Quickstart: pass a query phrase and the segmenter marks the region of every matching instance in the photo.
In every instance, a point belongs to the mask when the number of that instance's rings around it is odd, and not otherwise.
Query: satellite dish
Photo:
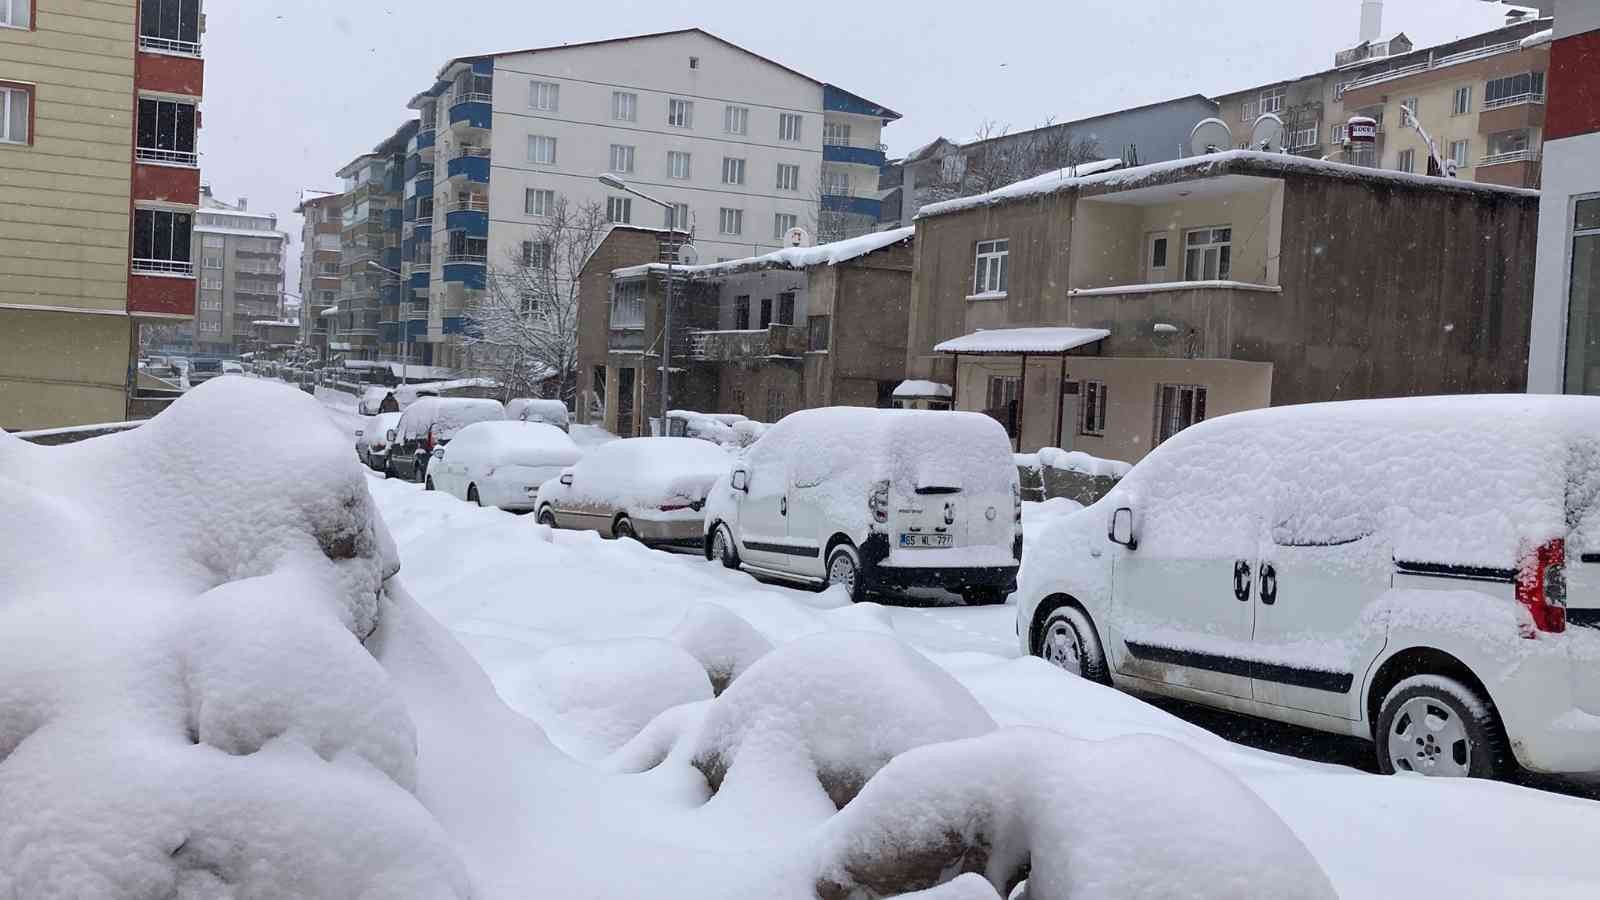
[[[813,245],[812,237],[806,229],[796,226],[787,231],[785,237],[785,242],[788,247],[808,247]]]
[[[677,255],[677,260],[680,265],[690,266],[697,265],[700,260],[700,254],[697,248],[691,243],[684,243],[678,248]]]
[[[1265,152],[1280,151],[1284,150],[1285,126],[1281,118],[1271,112],[1258,117],[1253,126],[1249,143],[1250,149]]]
[[[1232,133],[1226,123],[1216,118],[1208,118],[1199,122],[1192,131],[1190,145],[1191,155],[1196,156],[1218,152],[1232,148]]]

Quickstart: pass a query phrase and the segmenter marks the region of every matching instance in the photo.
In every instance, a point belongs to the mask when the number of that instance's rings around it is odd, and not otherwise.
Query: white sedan
[[[532,510],[541,484],[555,477],[582,458],[584,452],[560,429],[546,424],[511,421],[482,421],[465,427],[444,447],[436,448],[428,473],[434,488],[476,505],[512,510]]]

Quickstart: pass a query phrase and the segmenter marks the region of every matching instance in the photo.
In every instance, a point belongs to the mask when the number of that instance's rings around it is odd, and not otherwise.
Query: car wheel
[[[982,606],[1003,604],[1006,600],[1007,594],[1003,589],[991,587],[969,588],[962,592],[963,600],[967,606]]]
[[[558,527],[553,511],[548,505],[539,511],[536,521],[541,525],[547,526],[553,529]]]
[[[711,545],[711,557],[720,561],[723,566],[730,569],[738,569],[740,561],[730,533],[726,526],[719,523],[713,533]]]
[[[1081,609],[1068,604],[1061,604],[1052,609],[1044,619],[1035,653],[1049,663],[1086,679],[1104,684],[1110,683],[1104,650],[1090,619]]]
[[[851,602],[862,602],[867,596],[865,580],[862,572],[859,555],[854,547],[842,543],[833,550],[829,557],[826,578],[824,586],[844,585]]]
[[[466,498],[467,502],[472,503],[480,507],[483,506],[478,490],[475,484],[468,487]]]
[[[424,480],[424,491],[435,491],[435,486],[434,482],[431,477]]]
[[[1398,682],[1389,692],[1382,704],[1375,733],[1379,767],[1384,774],[1406,771],[1430,776],[1498,778],[1509,769],[1509,758],[1501,724],[1492,704],[1473,688],[1451,677],[1419,674]]]
[[[638,536],[630,520],[625,515],[617,520],[613,528],[613,535],[615,539],[629,538],[639,540]]]

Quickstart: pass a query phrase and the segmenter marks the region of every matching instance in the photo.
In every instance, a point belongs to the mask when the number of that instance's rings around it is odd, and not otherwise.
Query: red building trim
[[[204,61],[199,58],[149,52],[140,50],[136,66],[136,80],[138,89],[198,97],[202,96]]]
[[[1544,139],[1551,141],[1600,131],[1600,67],[1594,60],[1600,60],[1600,29],[1560,39],[1552,44],[1548,80],[1548,98]]]
[[[144,163],[136,162],[133,167],[132,196],[134,201],[156,201],[168,203],[191,205],[196,204],[200,188],[200,171],[195,168]]]
[[[130,273],[128,285],[128,312],[132,315],[151,313],[189,317],[194,317],[198,282],[194,278],[146,275],[137,273]]]

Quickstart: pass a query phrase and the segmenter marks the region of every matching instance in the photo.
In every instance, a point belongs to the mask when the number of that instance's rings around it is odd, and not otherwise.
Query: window
[[[219,275],[214,275],[209,274],[202,276],[201,288],[205,290],[221,290],[223,286],[223,278]]]
[[[418,223],[431,223],[433,218],[434,208],[434,199],[430,196],[418,197]]]
[[[1452,107],[1452,116],[1468,115],[1471,111],[1472,99],[1472,86],[1464,86],[1456,89],[1453,96]]]
[[[559,84],[550,82],[538,81],[530,81],[529,106],[533,109],[550,112],[557,112],[559,108]]]
[[[30,144],[31,108],[31,88],[12,84],[0,84],[0,143],[23,144]]]
[[[1155,233],[1148,236],[1147,279],[1152,282],[1164,281],[1168,262],[1169,250],[1169,238],[1163,233]]]
[[[686,230],[690,223],[690,216],[689,205],[685,203],[675,203],[668,209],[664,210],[665,214],[664,228]]]
[[[555,204],[555,192],[549,189],[526,188],[525,193],[525,214],[532,216],[548,216],[554,214]]]
[[[851,126],[847,123],[825,123],[823,141],[825,145],[850,146],[850,140]]]
[[[611,144],[610,149],[610,171],[617,173],[632,173],[634,169],[635,148],[630,145],[621,145]]]
[[[195,166],[198,162],[195,147],[196,118],[194,103],[142,97],[138,102],[136,158],[140,161]]]
[[[1105,385],[1102,381],[1085,380],[1080,391],[1080,413],[1079,434],[1097,436],[1104,435],[1105,430],[1107,398]]]
[[[1154,444],[1158,445],[1189,426],[1205,420],[1206,414],[1206,388],[1202,386],[1163,384],[1157,387],[1156,431]]]
[[[1246,123],[1253,123],[1258,117],[1258,101],[1254,99],[1249,99],[1241,102],[1241,108],[1240,121]]]
[[[789,231],[797,226],[797,216],[793,214],[776,213],[774,221],[774,239],[780,241],[784,239]]]
[[[0,0],[0,26],[5,26],[22,29],[27,29],[31,27],[31,17],[33,0]]]
[[[521,264],[529,269],[542,270],[551,268],[553,260],[551,243],[543,241],[523,241],[521,247]]]
[[[760,309],[759,328],[763,330],[768,329],[772,322],[772,298],[763,298],[760,302]]]
[[[556,163],[557,138],[548,136],[530,135],[528,139],[528,161],[535,164],[552,165]]]
[[[668,178],[687,180],[691,177],[691,156],[688,152],[669,151],[668,156]]]
[[[724,184],[741,185],[745,182],[745,169],[746,161],[741,158],[724,157],[722,168],[722,180]]]
[[[796,192],[799,188],[800,167],[798,165],[778,164],[777,170],[776,189]]]
[[[807,348],[808,352],[820,352],[830,350],[830,333],[831,317],[824,315],[808,316],[808,339]]]
[[[202,297],[199,302],[200,309],[211,311],[220,311],[223,305],[220,297]],[[220,284],[218,287],[213,289],[220,289]]]
[[[794,325],[795,301],[796,294],[791,290],[778,294],[778,312],[777,323],[784,325]]]
[[[1529,156],[1531,145],[1531,135],[1529,129],[1515,129],[1493,133],[1489,135],[1486,155],[1479,160],[1479,166],[1490,163],[1492,157],[1499,161],[1512,161]]]
[[[1185,234],[1185,264],[1184,281],[1228,280],[1231,274],[1231,227],[1192,229]]]
[[[1409,112],[1414,119],[1417,116],[1419,107],[1419,98],[1414,96],[1405,98],[1401,102],[1401,107]],[[1403,114],[1400,121],[1403,123],[1407,120]]]
[[[1490,80],[1486,84],[1483,109],[1488,110],[1533,101],[1542,101],[1544,93],[1544,72],[1525,72]]]
[[[824,175],[824,193],[833,196],[850,196],[850,184],[848,172],[826,171]]]
[[[612,99],[611,116],[614,121],[637,121],[637,93],[616,91],[612,93]]]
[[[144,49],[195,55],[200,53],[199,34],[201,0],[141,0],[140,25],[140,46]]]
[[[207,269],[223,269],[223,257],[220,255],[207,255],[203,257],[203,266]]]
[[[610,328],[641,328],[643,324],[643,316],[645,281],[641,279],[616,283],[613,288]]]
[[[699,58],[696,56],[689,56],[689,69],[698,69],[699,65]]]
[[[1315,126],[1294,128],[1288,132],[1288,145],[1290,149],[1303,149],[1316,146],[1318,142],[1319,128]]]
[[[192,217],[190,213],[159,209],[139,208],[134,210],[134,222],[132,246],[132,267],[134,272],[193,275],[191,244]],[[220,268],[221,262],[219,257],[216,268]]]
[[[740,295],[735,298],[734,311],[734,330],[750,330],[750,297],[746,295]]]
[[[973,295],[1003,295],[1007,291],[1009,240],[994,240],[977,243],[976,248],[976,256]]]
[[[197,323],[197,328],[200,332],[211,333],[219,333],[222,329],[222,323],[217,320],[199,320]]]
[[[631,223],[631,198],[607,197],[607,223]]]
[[[325,262],[320,264],[320,275],[328,277],[337,277],[340,271],[338,263],[330,262]]]
[[[667,125],[682,128],[693,128],[693,101],[670,98]]]
[[[1574,212],[1569,294],[1569,305],[1565,386],[1567,392],[1575,394],[1600,394],[1600,197],[1576,200]]]
[[[203,247],[210,249],[219,249],[225,247],[225,238],[219,235],[205,235],[202,240]]]
[[[1330,132],[1329,141],[1333,144],[1344,144],[1347,140],[1348,125],[1344,124],[1330,125]]]
[[[731,134],[743,135],[748,133],[748,126],[749,108],[740,106],[729,105],[725,107],[724,131]]]
[[[1278,113],[1282,111],[1285,97],[1285,89],[1280,87],[1263,91],[1260,97],[1259,114]]]
[[[742,219],[743,209],[721,208],[719,219],[719,233],[729,235],[738,235],[742,233]]]
[[[798,142],[802,140],[802,118],[799,114],[782,113],[779,117],[779,140],[793,142]]]
[[[1469,157],[1469,140],[1460,140],[1458,141],[1452,141],[1449,145],[1448,159],[1455,163],[1458,167],[1463,168],[1468,165]]]
[[[1415,149],[1407,149],[1400,152],[1397,157],[1396,170],[1403,172],[1415,172]]]

